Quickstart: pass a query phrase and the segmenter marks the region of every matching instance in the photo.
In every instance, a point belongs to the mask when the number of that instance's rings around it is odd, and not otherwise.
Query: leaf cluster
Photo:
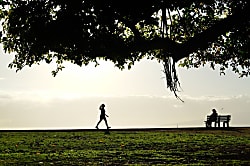
[[[249,37],[249,16],[247,12],[249,8],[249,2],[246,0],[241,1],[219,0],[197,0],[187,1],[189,0],[177,1],[172,0],[166,1],[159,0],[120,1],[110,0],[106,1],[90,0],[76,0],[72,1],[68,0],[1,0],[0,11],[0,16],[2,27],[0,30],[0,41],[3,45],[6,52],[16,52],[15,58],[10,67],[20,70],[25,66],[30,66],[34,64],[38,64],[42,61],[49,63],[55,61],[58,65],[57,71],[53,71],[53,75],[63,68],[63,61],[69,61],[80,66],[95,62],[98,66],[98,60],[101,59],[112,61],[116,66],[122,69],[126,67],[131,68],[136,60],[137,62],[144,57],[161,61],[165,61],[168,57],[172,57],[175,64],[178,60],[181,67],[198,67],[209,62],[212,68],[217,64],[221,65],[221,74],[229,67],[241,76],[248,76],[250,72]]]

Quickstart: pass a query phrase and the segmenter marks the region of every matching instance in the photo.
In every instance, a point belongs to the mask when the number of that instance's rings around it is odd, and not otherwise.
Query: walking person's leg
[[[106,118],[104,118],[104,119],[107,129],[112,128],[108,126],[108,123]]]
[[[101,122],[103,119],[101,116],[100,119],[96,126],[97,129],[100,129],[98,127]]]

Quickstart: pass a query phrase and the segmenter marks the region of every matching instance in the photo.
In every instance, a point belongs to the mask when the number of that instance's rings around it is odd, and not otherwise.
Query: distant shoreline
[[[244,129],[250,129],[250,127],[236,127],[222,128],[224,127],[216,128],[196,127],[183,127],[181,128],[118,128],[110,129],[110,131],[170,131],[177,130],[175,131],[196,130],[227,130]],[[0,132],[77,132],[94,131],[104,131],[107,129],[98,129],[100,130],[94,129],[29,129],[9,129],[3,130],[5,129],[1,129]]]

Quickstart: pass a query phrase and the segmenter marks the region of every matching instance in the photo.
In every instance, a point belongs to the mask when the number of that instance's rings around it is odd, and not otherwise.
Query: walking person
[[[96,129],[100,129],[98,127],[102,120],[104,120],[107,128],[107,130],[112,127],[109,127],[107,121],[106,117],[110,117],[107,115],[106,114],[105,110],[105,106],[106,105],[102,104],[101,105],[99,108],[101,112],[100,116],[100,120],[98,122],[96,126]]]

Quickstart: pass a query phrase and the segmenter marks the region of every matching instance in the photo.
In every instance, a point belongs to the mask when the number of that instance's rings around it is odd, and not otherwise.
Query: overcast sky
[[[55,128],[94,128],[98,120],[99,112],[98,108],[101,103],[105,103],[107,113],[111,117],[107,120],[113,128],[142,127],[183,127],[204,126],[205,116],[211,113],[211,108],[216,108],[220,114],[232,114],[231,126],[250,126],[250,78],[238,78],[238,76],[230,71],[227,71],[225,76],[220,76],[218,70],[212,70],[208,67],[196,69],[189,69],[177,68],[182,88],[178,95],[186,102],[183,103],[174,97],[174,95],[165,87],[164,75],[162,71],[162,65],[155,61],[147,60],[143,60],[135,64],[131,70],[125,70],[121,71],[110,62],[100,61],[100,66],[96,67],[92,63],[88,66],[80,67],[65,62],[65,68],[54,78],[50,72],[55,69],[55,65],[42,63],[31,67],[26,67],[22,70],[16,73],[14,69],[10,69],[7,67],[14,55],[5,54],[0,47],[0,129],[32,129]],[[103,124],[99,127],[104,127]]]

